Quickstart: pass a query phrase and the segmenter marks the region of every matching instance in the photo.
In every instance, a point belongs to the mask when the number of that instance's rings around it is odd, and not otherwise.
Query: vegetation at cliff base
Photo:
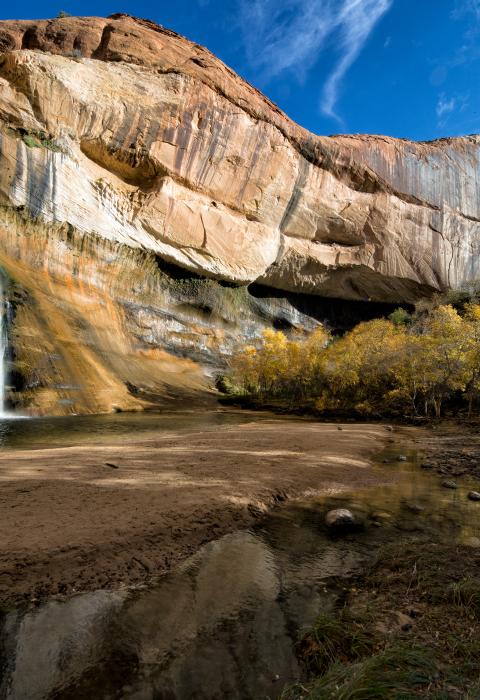
[[[359,324],[352,330],[341,337],[334,337],[321,325],[308,335],[288,335],[280,331],[266,330],[258,344],[245,347],[233,358],[228,376],[220,384],[232,393],[262,404],[277,402],[288,407],[305,406],[319,413],[340,412],[355,412],[362,415],[419,415],[440,417],[446,406],[461,403],[471,413],[477,406],[480,396],[480,304],[468,301],[464,304],[441,304],[418,310],[412,315],[402,309],[393,312],[388,319],[379,319]]]

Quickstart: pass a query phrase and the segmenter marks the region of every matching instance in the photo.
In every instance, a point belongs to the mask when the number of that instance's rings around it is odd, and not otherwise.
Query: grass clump
[[[405,537],[393,543],[387,543],[379,551],[376,560],[362,576],[357,577],[342,599],[342,608],[330,616],[321,615],[314,627],[297,645],[297,654],[305,673],[305,681],[284,690],[284,700],[388,700],[402,700],[425,697],[441,700],[480,700],[480,552],[444,540],[432,538],[431,532],[422,539]]]
[[[348,610],[344,609],[339,615],[335,616],[323,614],[319,616],[313,630],[300,642],[300,652],[304,666],[311,673],[325,673],[331,665],[339,659],[343,661],[355,661],[372,652],[375,645],[374,635],[366,633],[364,626],[350,616]]]
[[[424,649],[410,647],[404,644],[394,644],[381,652],[353,664],[348,665],[340,663],[334,664],[325,675],[313,683],[308,696],[314,700],[387,700],[411,698],[413,693],[420,692],[436,680],[438,671],[431,654]]]
[[[477,617],[480,617],[480,581],[469,576],[468,576],[455,583],[450,586],[449,593],[452,601],[455,605],[463,608]]]

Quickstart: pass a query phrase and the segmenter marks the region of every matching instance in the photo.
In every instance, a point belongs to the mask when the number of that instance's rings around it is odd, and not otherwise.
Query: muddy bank
[[[338,426],[299,420],[273,419],[199,431],[184,429],[148,439],[32,450],[13,449],[0,454],[0,603],[5,606],[23,599],[40,599],[47,596],[138,583],[161,574],[209,540],[250,524],[275,503],[289,498],[359,489],[395,479],[394,472],[387,470],[381,475],[371,467],[370,459],[392,435],[384,426],[362,424]]]
[[[426,430],[421,431],[416,437],[416,444],[425,456],[421,467],[443,477],[452,477],[458,479],[465,477],[472,477],[480,482],[480,422],[475,421],[465,422],[444,421],[437,424],[433,423],[426,426]]]
[[[381,507],[373,523],[380,530],[372,560],[343,584],[340,595],[331,610],[320,607],[313,626],[297,645],[297,658],[304,673],[300,683],[288,685],[281,696],[283,700],[366,697],[364,693],[379,700],[422,697],[480,699],[480,503],[468,496],[479,489],[480,482],[476,458],[480,450],[480,440],[474,427],[445,422],[421,432],[402,429],[399,433],[416,446],[406,458],[414,463],[406,481],[395,483],[385,496],[384,502],[378,502],[378,489],[369,490],[365,497],[370,510]],[[349,507],[348,496],[336,496],[338,506]],[[387,451],[381,462],[389,469],[394,463]],[[353,507],[357,496],[352,494]],[[393,458],[397,452],[392,444]],[[367,536],[372,544],[372,532]]]
[[[91,591],[76,595],[55,596],[37,605],[18,605],[0,617],[2,632],[0,696],[12,700],[93,697],[204,699],[287,698],[352,697],[364,688],[375,689],[378,698],[430,696],[473,698],[478,668],[478,587],[480,505],[467,498],[475,479],[464,477],[456,490],[442,488],[440,477],[419,467],[425,457],[414,448],[426,435],[403,427],[375,440],[386,444],[365,471],[375,479],[355,480],[352,489],[291,501],[273,509],[251,526],[212,540],[150,585]],[[334,533],[326,524],[327,513],[340,508],[350,510],[361,527]],[[332,439],[346,463],[349,443],[337,444],[335,433],[323,433],[324,424],[319,435],[327,457]],[[236,425],[218,430],[225,438],[243,429]],[[261,435],[274,422],[269,420],[251,433]],[[364,442],[359,433],[345,437]],[[208,437],[198,429],[187,434]],[[234,440],[229,451],[239,451]]]

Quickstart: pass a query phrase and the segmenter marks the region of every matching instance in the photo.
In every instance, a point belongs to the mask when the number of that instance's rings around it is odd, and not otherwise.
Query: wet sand
[[[164,572],[206,542],[251,523],[273,505],[288,498],[311,496],[370,486],[394,478],[391,472],[374,469],[370,461],[392,434],[379,424],[337,425],[290,419],[274,419],[235,426],[221,426],[213,431],[183,430],[153,439],[123,442],[27,450],[16,449],[0,453],[0,605],[9,605],[22,600],[36,600],[52,595],[141,583]]]

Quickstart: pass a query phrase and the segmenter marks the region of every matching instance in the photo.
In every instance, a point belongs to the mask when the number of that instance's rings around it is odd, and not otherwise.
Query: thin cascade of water
[[[7,368],[8,334],[9,303],[6,295],[5,280],[0,273],[0,417],[6,416],[5,406],[6,372]]]
[[[6,346],[5,337],[6,333],[5,324],[5,297],[3,280],[0,275],[0,416],[4,415],[5,391],[5,366]]]

